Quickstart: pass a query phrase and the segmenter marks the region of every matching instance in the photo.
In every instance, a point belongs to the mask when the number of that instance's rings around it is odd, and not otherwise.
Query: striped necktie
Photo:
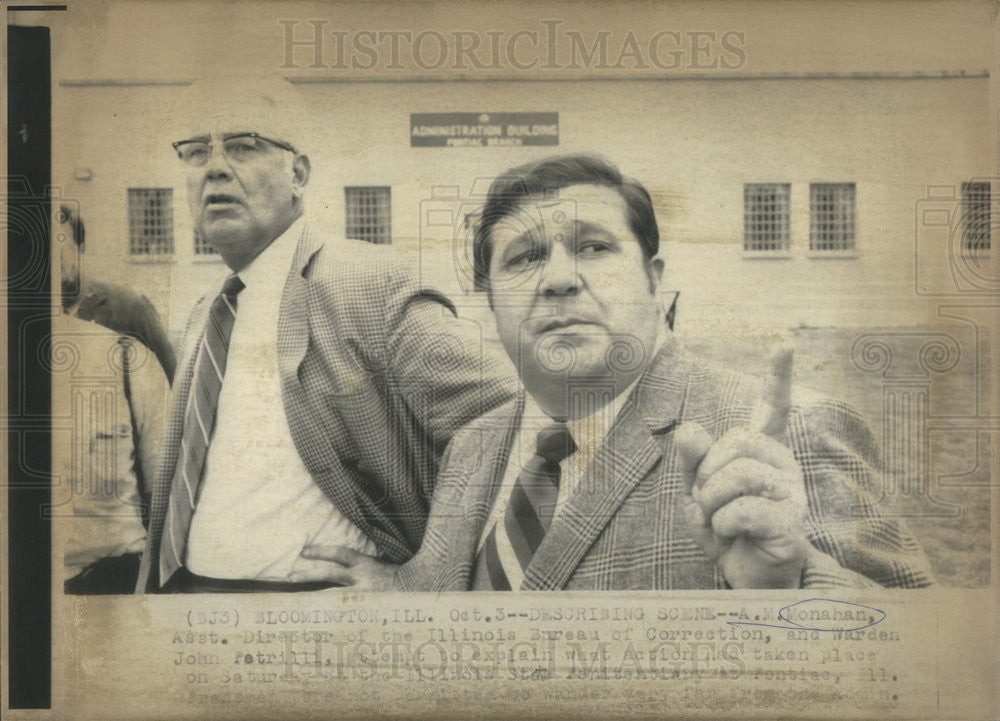
[[[183,556],[191,521],[198,498],[206,455],[215,425],[218,399],[227,362],[228,347],[236,313],[236,296],[245,286],[238,276],[232,274],[226,280],[221,293],[213,301],[198,352],[188,396],[178,460],[172,484],[160,554],[160,582],[164,584],[183,563]]]
[[[502,521],[495,524],[479,552],[473,577],[472,590],[512,590],[512,580],[518,587],[529,564],[551,524],[558,498],[561,461],[576,451],[577,447],[567,426],[563,423],[555,423],[539,432],[536,445],[536,453],[525,465],[516,479]],[[512,558],[516,558],[517,567],[512,567]]]

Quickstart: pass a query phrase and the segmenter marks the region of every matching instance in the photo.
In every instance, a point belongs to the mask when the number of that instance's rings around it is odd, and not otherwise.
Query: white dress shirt
[[[341,514],[313,480],[295,448],[284,411],[279,377],[277,327],[281,296],[294,255],[303,220],[298,219],[238,275],[246,286],[239,294],[213,436],[208,449],[198,503],[192,519],[184,564],[193,574],[228,579],[288,580],[294,564],[306,544],[342,545],[374,556],[377,547],[358,527]],[[218,283],[220,292],[224,277]]]

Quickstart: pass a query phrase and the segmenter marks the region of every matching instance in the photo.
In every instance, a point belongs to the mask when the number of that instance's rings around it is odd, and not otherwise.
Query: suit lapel
[[[525,393],[521,391],[513,403],[502,407],[481,420],[485,422],[494,421],[478,432],[479,438],[475,440],[481,450],[478,456],[483,462],[478,470],[459,470],[470,479],[465,486],[460,505],[463,512],[459,530],[450,525],[447,531],[452,539],[447,550],[440,557],[442,568],[441,578],[445,578],[455,565],[462,568],[461,588],[466,591],[471,583],[480,540],[488,515],[494,504],[506,470],[515,438],[521,424],[525,403]],[[463,465],[476,463],[477,453],[468,453],[463,461]]]
[[[178,366],[186,371],[181,377],[189,387],[192,379],[194,362],[197,355],[197,351],[204,333],[204,328],[206,324],[213,297],[205,294],[198,302],[193,310],[190,318],[182,352],[184,354],[179,360]]]
[[[307,273],[309,264],[322,245],[318,238],[304,222],[303,228],[283,290],[279,310],[278,334],[279,370],[283,386],[290,380],[294,379],[307,351],[309,339],[308,302],[308,288]]]
[[[669,336],[632,392],[590,465],[555,519],[527,568],[522,590],[550,590],[563,588],[581,560],[605,528],[612,522],[614,515],[630,493],[661,459],[664,446],[663,436],[675,427],[682,411],[690,365],[673,336]]]
[[[153,490],[153,507],[161,500],[164,506],[169,495],[179,452],[180,439],[183,433],[184,417],[193,379],[194,368],[208,315],[210,304],[208,296],[203,296],[192,311],[184,340],[183,355],[178,365],[179,376],[172,397],[172,405],[168,425],[165,434],[170,434],[172,442],[163,444],[163,448],[156,485]]]
[[[191,388],[195,361],[211,304],[208,296],[203,296],[193,308],[187,324],[183,341],[182,355],[177,366],[177,374],[171,397],[171,411],[165,426],[160,456],[150,502],[150,524],[146,549],[141,563],[138,589],[151,590],[147,582],[152,578],[158,578],[159,547],[182,437],[185,411]]]

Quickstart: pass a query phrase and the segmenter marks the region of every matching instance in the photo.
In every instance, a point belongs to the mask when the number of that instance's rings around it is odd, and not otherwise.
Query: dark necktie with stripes
[[[183,432],[160,547],[160,581],[164,584],[183,563],[183,556],[191,521],[198,498],[206,455],[215,425],[218,399],[226,366],[230,338],[236,315],[236,296],[245,286],[238,276],[232,275],[226,280],[221,293],[212,303],[196,361],[186,407]]]
[[[539,432],[536,445],[536,453],[525,465],[515,481],[503,519],[494,525],[479,552],[473,577],[472,590],[511,590],[513,581],[519,586],[525,570],[550,527],[557,503],[562,461],[576,451],[577,447],[567,426],[563,423],[555,423]],[[510,567],[515,557],[517,568]]]

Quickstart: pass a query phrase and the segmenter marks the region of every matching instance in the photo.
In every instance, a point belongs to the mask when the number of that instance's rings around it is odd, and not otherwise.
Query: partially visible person
[[[77,212],[68,205],[62,205],[56,218],[69,235],[72,242],[63,243],[60,249],[62,308],[66,314],[96,323],[115,332],[131,336],[154,352],[168,379],[172,382],[176,361],[175,352],[156,310],[144,295],[110,282],[99,279],[81,269],[85,247],[85,225]]]
[[[151,352],[132,338],[111,331],[95,323],[64,314],[54,318],[51,351],[54,418],[69,421],[65,434],[56,430],[55,515],[69,518],[64,555],[64,592],[71,594],[125,594],[134,591],[146,535],[143,510],[148,508],[151,482],[157,460],[168,390],[167,378]]]

